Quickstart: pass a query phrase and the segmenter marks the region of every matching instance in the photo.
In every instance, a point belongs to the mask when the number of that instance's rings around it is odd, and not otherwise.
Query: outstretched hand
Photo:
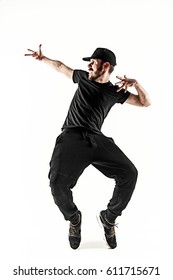
[[[136,85],[137,81],[137,80],[125,77],[127,76],[125,74],[124,77],[116,76],[120,81],[115,83],[115,85],[120,85],[119,89],[116,91],[119,91],[123,88],[125,88],[125,92],[126,92],[128,87],[131,87]]]
[[[26,49],[30,52],[32,53],[28,53],[24,55],[26,56],[31,56],[35,58],[35,59],[42,60],[44,56],[43,56],[41,48],[42,44],[39,45],[39,50],[38,51],[34,51],[30,49]]]

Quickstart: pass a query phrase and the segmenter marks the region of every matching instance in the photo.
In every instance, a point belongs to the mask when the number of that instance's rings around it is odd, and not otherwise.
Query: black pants
[[[50,164],[50,170],[49,175],[51,191],[55,202],[64,216],[66,220],[74,221],[78,209],[73,200],[72,189],[75,185],[79,177],[87,166],[91,164],[106,176],[115,180],[115,186],[112,197],[107,206],[107,217],[110,221],[114,221],[116,217],[121,215],[122,211],[124,210],[128,203],[134,190],[137,179],[137,170],[132,163],[113,141],[113,139],[108,137],[81,130],[71,129],[65,129],[57,138]]]

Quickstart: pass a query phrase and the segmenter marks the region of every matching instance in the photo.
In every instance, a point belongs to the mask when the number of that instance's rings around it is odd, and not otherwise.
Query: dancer
[[[136,79],[130,79],[125,76],[121,77],[117,76],[119,80],[114,86],[110,81],[110,77],[116,65],[116,56],[112,51],[106,48],[97,48],[91,56],[82,58],[88,62],[88,71],[78,70],[74,70],[60,61],[51,59],[42,54],[41,44],[37,52],[28,48],[29,53],[24,55],[31,56],[47,64],[73,81],[78,84],[77,89],[74,95],[65,120],[63,125],[61,134],[57,137],[50,163],[50,168],[49,175],[51,191],[55,202],[66,220],[70,221],[69,233],[68,235],[71,248],[76,249],[79,247],[81,240],[81,228],[82,214],[73,200],[72,190],[85,168],[91,164],[106,176],[115,181],[115,186],[112,197],[108,203],[106,209],[100,211],[99,219],[103,227],[106,240],[109,247],[113,249],[117,246],[115,231],[115,219],[120,216],[130,200],[136,184],[138,172],[134,165],[115,143],[113,139],[104,135],[101,130],[104,120],[108,114],[113,105],[125,102],[129,104],[143,107],[147,107],[151,104],[149,96],[145,90]],[[129,87],[135,87],[136,95],[128,91]],[[100,198],[98,194],[95,201]],[[111,129],[116,129],[116,125]],[[93,187],[96,183],[94,180]]]

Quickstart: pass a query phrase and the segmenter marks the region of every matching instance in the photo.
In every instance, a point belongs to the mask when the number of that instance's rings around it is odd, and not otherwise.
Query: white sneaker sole
[[[105,236],[104,228],[102,223],[100,219],[100,213],[96,215],[96,218],[101,230],[102,236],[103,239],[107,246],[110,248],[109,244],[108,244],[106,239]]]

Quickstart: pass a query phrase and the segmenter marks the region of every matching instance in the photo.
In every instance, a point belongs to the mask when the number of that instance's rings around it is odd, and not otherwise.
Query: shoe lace
[[[70,223],[70,227],[69,231],[70,235],[76,235],[78,232],[78,228],[76,227],[71,224]]]
[[[80,228],[79,226],[80,222],[80,220],[78,223],[74,225],[71,223],[70,222],[69,234],[75,236],[79,234]]]
[[[117,224],[116,222],[115,227],[118,228],[118,223]]]
[[[118,223],[113,226],[109,228],[109,232],[108,236],[111,237],[113,237],[115,234],[115,227],[119,228],[118,227]]]

